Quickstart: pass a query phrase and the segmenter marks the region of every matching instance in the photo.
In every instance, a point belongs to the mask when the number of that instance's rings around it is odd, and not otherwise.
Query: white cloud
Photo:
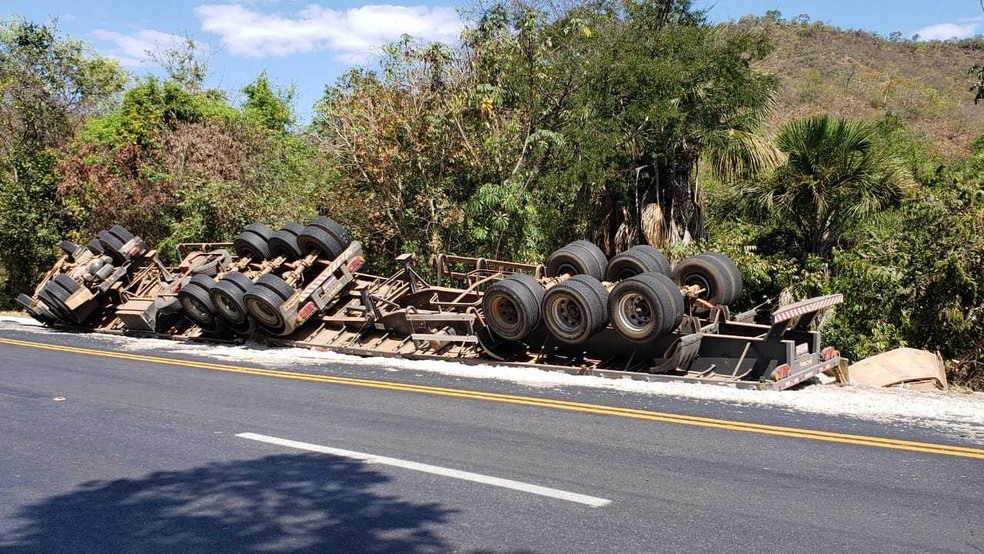
[[[974,35],[979,25],[977,22],[967,22],[965,23],[944,23],[932,25],[916,31],[920,41],[938,40],[959,39],[967,38]]]
[[[179,35],[171,34],[151,29],[142,29],[131,35],[99,29],[95,29],[92,34],[97,39],[114,45],[106,51],[108,55],[120,61],[123,66],[136,67],[146,65],[150,62],[147,52],[157,52],[180,47],[186,39]]]
[[[323,50],[331,51],[337,60],[345,62],[359,62],[367,60],[379,46],[397,39],[405,33],[425,42],[452,42],[456,40],[463,25],[454,8],[423,6],[367,5],[346,10],[339,10],[311,5],[292,15],[265,13],[236,4],[200,5],[196,10],[204,30],[219,35],[222,43],[230,53],[251,57],[281,56]]]

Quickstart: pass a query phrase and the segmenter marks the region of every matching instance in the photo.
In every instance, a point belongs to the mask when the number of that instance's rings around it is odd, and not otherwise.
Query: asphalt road
[[[44,552],[984,552],[984,450],[945,450],[954,440],[926,430],[764,409],[668,399],[600,391],[544,389],[347,365],[309,367],[264,374],[254,363],[237,369],[191,356],[166,355],[162,361],[95,342],[85,335],[40,333],[0,327],[0,553]],[[883,447],[852,443],[842,432],[889,438]],[[828,431],[824,437],[772,427],[776,424]],[[945,446],[920,450],[900,440],[915,440]],[[258,436],[272,442],[301,441],[307,449],[255,440]]]

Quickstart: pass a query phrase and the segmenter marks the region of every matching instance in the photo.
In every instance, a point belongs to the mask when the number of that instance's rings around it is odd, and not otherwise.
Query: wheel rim
[[[567,337],[574,338],[582,333],[586,325],[583,311],[578,302],[568,295],[564,294],[558,294],[550,301],[548,312],[557,331]]]
[[[274,330],[278,330],[284,327],[283,320],[279,310],[258,298],[251,297],[246,300],[246,306],[249,311],[256,319],[260,324]]]
[[[231,323],[236,324],[243,322],[246,316],[242,308],[229,294],[224,291],[215,291],[213,300],[217,311],[226,319]]]
[[[499,332],[504,335],[515,336],[521,328],[522,320],[520,313],[515,303],[510,299],[504,296],[498,296],[491,301],[491,315]]]
[[[208,327],[212,325],[214,317],[200,300],[192,296],[181,296],[180,301],[188,316],[193,321],[203,327]]]
[[[647,336],[652,329],[654,323],[652,306],[642,294],[632,292],[622,295],[618,300],[614,316],[616,325],[628,336],[635,338]]]
[[[703,276],[699,274],[688,274],[683,280],[684,286],[690,286],[697,285],[704,290],[697,296],[702,299],[707,299],[713,295],[712,287],[708,280]]]

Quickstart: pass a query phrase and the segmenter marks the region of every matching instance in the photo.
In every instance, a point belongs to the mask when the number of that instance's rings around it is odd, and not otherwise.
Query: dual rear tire
[[[705,253],[680,261],[674,268],[672,274],[673,279],[680,287],[697,286],[701,289],[698,297],[712,304],[719,305],[729,305],[737,301],[741,294],[743,285],[741,274],[731,259],[721,253]]]
[[[185,315],[194,323],[203,329],[210,332],[218,332],[223,326],[223,321],[217,316],[215,308],[211,299],[211,291],[217,284],[213,277],[203,274],[196,274],[182,288],[177,295],[178,300],[184,310]]]
[[[650,245],[638,245],[630,248],[613,257],[608,263],[605,275],[605,281],[612,282],[618,282],[643,273],[658,273],[667,276],[671,274],[669,261],[662,252]]]
[[[608,292],[598,279],[590,275],[579,274],[551,288],[545,293],[542,304],[544,322],[551,335],[564,344],[574,345],[583,343],[592,335],[605,327],[609,321],[606,306],[608,299]]]
[[[291,222],[286,224],[272,236],[268,242],[271,254],[275,257],[283,257],[290,261],[303,257],[303,253],[298,243],[298,237],[303,232],[305,227],[301,224],[296,222]]]
[[[247,226],[245,230],[234,238],[233,243],[234,250],[239,257],[244,258],[251,258],[255,261],[259,261],[271,258],[271,253],[269,243],[275,233],[272,229],[262,223],[254,222]]]
[[[124,245],[136,237],[125,228],[118,225],[113,225],[110,229],[101,231],[97,233],[95,241],[98,245],[98,249],[90,242],[90,250],[98,250],[112,257],[117,264],[125,263],[129,258],[128,254],[124,251]]]
[[[80,285],[65,274],[58,274],[45,284],[39,296],[39,298],[54,315],[59,319],[68,322],[77,322],[78,319],[67,303],[69,297],[79,289]]]
[[[245,304],[244,295],[253,283],[246,275],[236,272],[231,272],[218,281],[209,292],[209,296],[216,313],[235,329],[249,329],[248,314]]]
[[[299,249],[305,256],[316,252],[329,259],[334,259],[341,255],[351,243],[351,238],[347,231],[338,223],[324,216],[320,216],[313,219],[302,230],[297,239]]]
[[[260,326],[276,335],[282,335],[287,333],[290,327],[281,308],[286,301],[295,293],[295,289],[280,277],[273,274],[265,274],[255,281],[243,296],[244,307]]]
[[[563,275],[588,275],[599,281],[604,278],[608,262],[607,258],[598,246],[586,240],[577,240],[563,247],[551,254],[546,263],[545,273],[547,277],[557,277]]]
[[[612,289],[608,301],[608,310],[613,328],[621,335],[630,341],[643,342],[670,334],[680,325],[684,315],[684,302],[682,294],[676,284],[664,274],[650,272],[636,275],[620,282]]]
[[[544,295],[544,287],[529,275],[521,274],[514,274],[490,286],[483,296],[483,312],[487,322],[494,332],[506,340],[518,341],[527,337],[540,323],[541,305]]]
[[[251,318],[267,331],[277,335],[285,334],[292,329],[281,307],[297,291],[282,278],[272,273],[264,274],[254,282],[243,273],[231,272],[218,281],[198,275],[194,276],[178,296],[188,318],[208,331],[218,330],[224,321],[234,332],[245,333],[251,329]],[[321,216],[311,220],[307,226],[294,222],[288,223],[276,231],[260,223],[252,223],[233,240],[233,247],[238,256],[250,258],[257,262],[278,257],[293,261],[315,252],[331,259],[337,258],[351,243],[350,234],[340,225],[327,217]]]

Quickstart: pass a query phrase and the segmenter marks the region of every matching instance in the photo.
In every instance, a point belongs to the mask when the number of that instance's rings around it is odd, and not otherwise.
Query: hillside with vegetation
[[[976,82],[968,70],[984,60],[984,41],[977,39],[921,42],[903,38],[898,33],[886,38],[864,30],[845,30],[801,16],[786,20],[778,13],[773,12],[761,17],[745,17],[739,25],[763,30],[776,47],[759,65],[759,69],[778,76],[780,82],[778,106],[768,121],[768,128],[773,131],[785,122],[819,113],[855,119],[876,120],[889,115],[898,117],[907,124],[915,135],[926,142],[930,151],[950,159],[968,154],[975,139],[984,133],[984,111],[975,104],[974,93],[967,93]]]
[[[537,262],[571,239],[590,238],[611,255],[637,243],[653,243],[674,259],[713,249],[733,256],[746,278],[740,308],[775,305],[802,296],[844,291],[848,301],[823,323],[824,339],[855,359],[902,345],[941,351],[954,383],[984,388],[984,131],[967,70],[978,61],[976,42],[926,44],[837,29],[800,19],[787,22],[775,14],[715,26],[686,0],[614,1],[493,5],[478,9],[458,45],[420,44],[409,38],[387,46],[377,63],[353,69],[327,87],[310,124],[296,123],[292,91],[261,75],[242,89],[244,103],[232,104],[225,92],[209,87],[193,42],[163,56],[161,76],[135,76],[49,24],[0,19],[0,299],[8,305],[54,261],[61,236],[77,240],[113,223],[124,224],[171,257],[182,240],[226,240],[254,220],[276,226],[325,212],[342,222],[366,245],[373,270],[387,271],[398,252],[414,252],[422,262],[438,251]]]

